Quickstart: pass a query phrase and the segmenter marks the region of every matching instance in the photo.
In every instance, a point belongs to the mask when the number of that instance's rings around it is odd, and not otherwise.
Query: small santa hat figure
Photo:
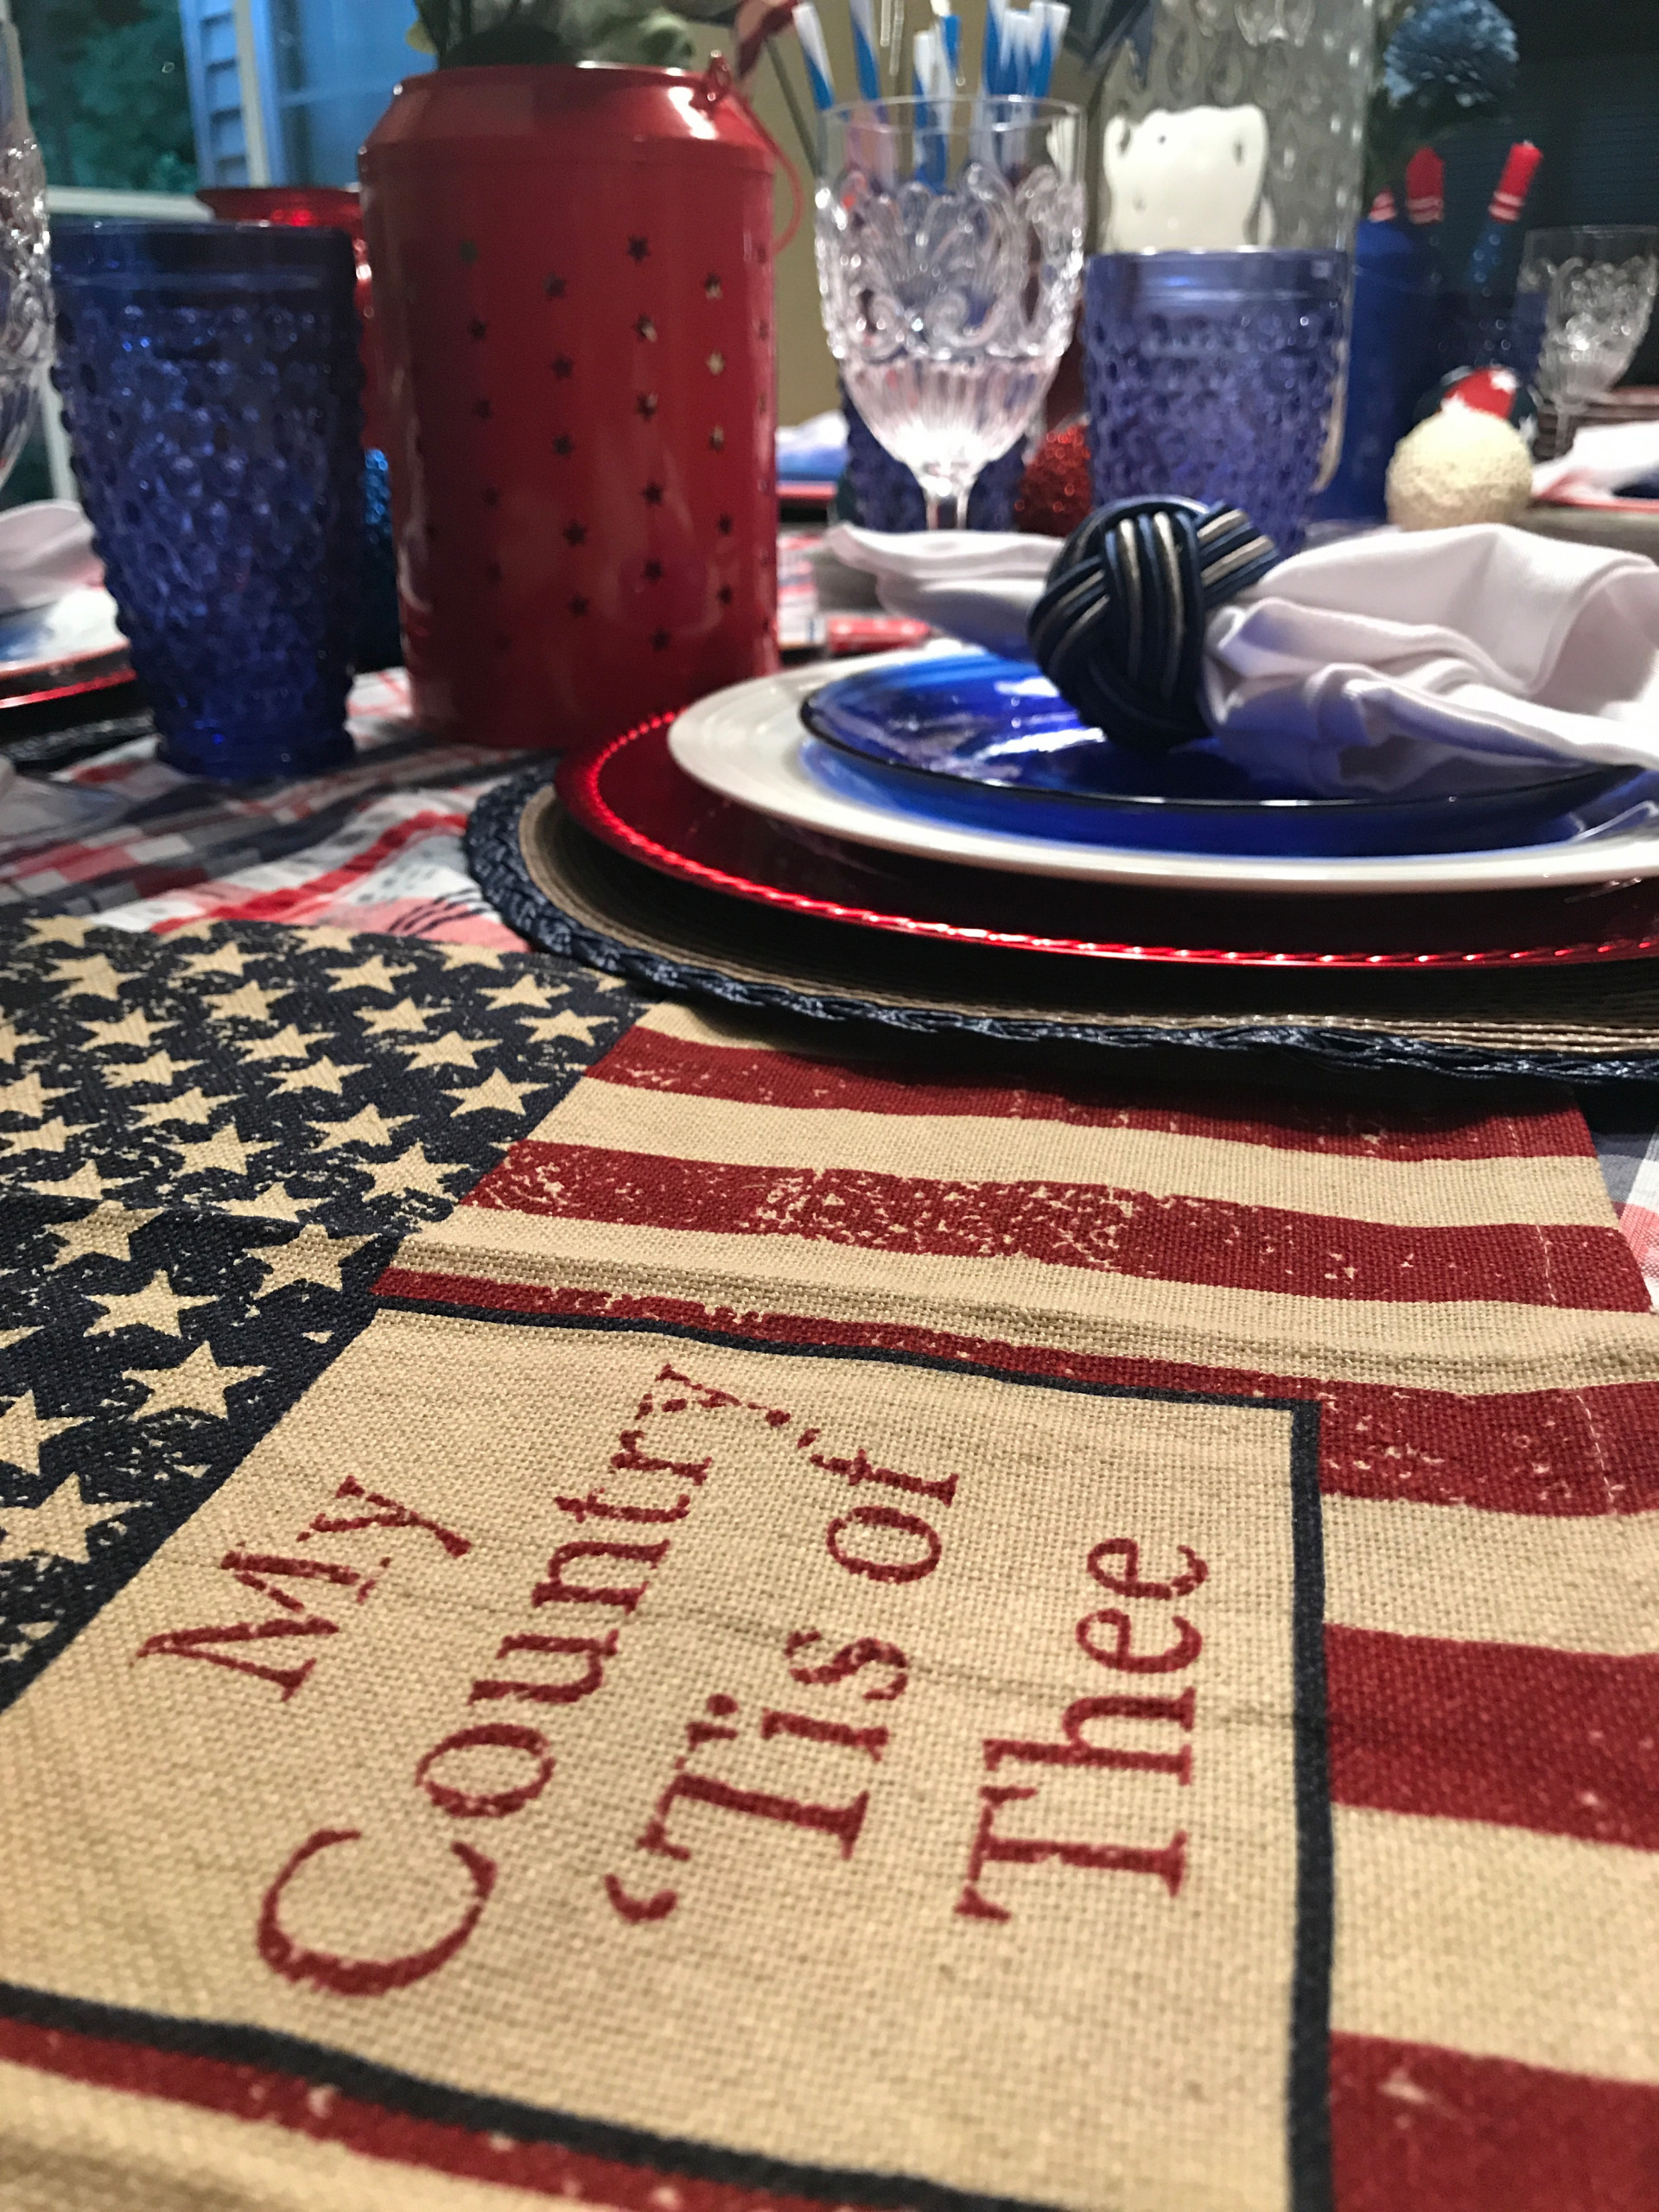
[[[1461,408],[1497,417],[1516,429],[1531,452],[1538,432],[1539,410],[1535,397],[1514,370],[1498,365],[1457,368],[1433,389],[1415,410],[1414,422],[1421,423],[1448,408]]]

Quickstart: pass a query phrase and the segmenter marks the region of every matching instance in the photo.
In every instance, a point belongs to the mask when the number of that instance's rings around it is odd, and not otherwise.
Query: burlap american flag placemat
[[[525,955],[222,927],[160,943],[51,923],[0,943],[5,1271],[0,1281],[0,1567],[10,1699],[0,1718],[0,2204],[25,2209],[528,2206],[556,2197],[642,2212],[1052,2206],[1075,2212],[1647,2212],[1659,2196],[1659,1332],[1576,1110],[1541,1092],[1414,1112],[1189,1086],[1173,1093],[809,1058],[671,1005],[647,1010],[580,969]]]

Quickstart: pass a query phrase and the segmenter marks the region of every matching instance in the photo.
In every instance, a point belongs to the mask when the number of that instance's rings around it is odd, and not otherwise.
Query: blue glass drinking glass
[[[1092,257],[1085,271],[1084,335],[1095,495],[1098,505],[1138,496],[1173,493],[1237,505],[1287,554],[1296,550],[1325,450],[1347,327],[1350,256],[1341,251],[1277,248],[1214,251],[1117,252]]]
[[[1396,444],[1412,426],[1414,410],[1434,381],[1434,321],[1440,302],[1432,257],[1417,238],[1392,222],[1364,222],[1356,237],[1354,292],[1342,449],[1336,474],[1309,504],[1309,519],[1323,522],[1381,522],[1386,519],[1386,474]]]
[[[1545,334],[1547,301],[1538,296],[1446,290],[1436,299],[1433,321],[1433,379],[1440,378],[1460,368],[1498,366],[1510,369],[1529,386],[1535,380]]]
[[[192,773],[240,782],[319,772],[351,757],[344,717],[358,608],[363,522],[358,339],[351,241],[332,229],[101,220],[58,226],[52,243],[58,313],[57,372],[79,482],[121,621],[171,765]]]

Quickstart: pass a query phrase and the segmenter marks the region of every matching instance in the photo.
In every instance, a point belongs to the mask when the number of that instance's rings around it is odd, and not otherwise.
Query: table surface
[[[115,734],[109,747],[49,772],[56,780],[120,794],[124,811],[110,826],[86,837],[0,856],[0,911],[93,915],[114,928],[166,932],[204,918],[318,925],[515,950],[524,944],[490,908],[469,874],[461,844],[467,817],[482,791],[526,758],[509,752],[435,742],[414,727],[403,672],[389,670],[359,678],[351,701],[357,760],[331,774],[255,791],[226,790],[181,775],[156,760],[154,736]],[[1659,1106],[1585,1102],[1602,1171],[1622,1229],[1659,1305]]]
[[[1659,1586],[1659,1342],[1652,1325],[1659,1141],[1631,1110],[1591,1149],[1570,1097],[1466,1085],[1452,1108],[1187,1080],[1071,1084],[938,1060],[849,1064],[520,947],[470,880],[462,836],[478,796],[521,761],[424,741],[396,674],[359,685],[348,769],[261,791],[212,789],[160,766],[148,734],[85,730],[44,772],[115,803],[99,832],[0,856],[0,1096],[8,1244],[0,1257],[0,1853],[18,1909],[0,1917],[0,2172],[57,2212],[165,2212],[186,2198],[345,2212],[566,2202],[639,2212],[788,2212],[791,2206],[1248,2208],[1248,2212],[1649,2212],[1659,2150],[1653,1592]]]

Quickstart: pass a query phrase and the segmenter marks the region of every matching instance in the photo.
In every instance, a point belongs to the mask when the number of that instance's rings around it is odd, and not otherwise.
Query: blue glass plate
[[[1206,740],[1156,757],[1134,752],[1084,726],[1034,664],[967,652],[877,667],[827,684],[804,702],[800,714],[810,735],[803,755],[812,773],[833,791],[905,812],[1006,833],[1167,851],[1333,857],[1452,852],[1561,842],[1604,826],[1659,786],[1659,779],[1626,767],[1564,766],[1523,785],[1401,799],[1314,797],[1269,775],[1252,773]]]

